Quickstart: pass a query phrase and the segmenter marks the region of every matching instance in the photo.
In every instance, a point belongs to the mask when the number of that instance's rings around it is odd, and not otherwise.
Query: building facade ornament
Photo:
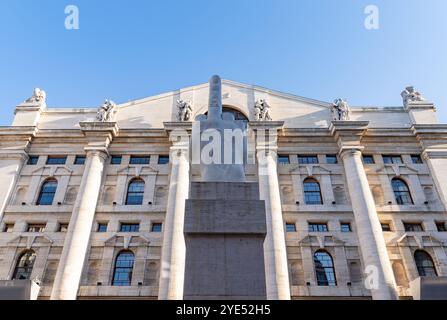
[[[350,109],[348,104],[346,100],[344,99],[339,98],[335,100],[334,101],[332,108],[334,117],[334,120],[339,121],[345,121],[350,120]]]
[[[401,94],[401,95],[403,99],[403,103],[405,107],[410,103],[413,102],[419,102],[427,100],[422,96],[422,95],[420,92],[416,91],[415,90],[413,86],[409,86],[405,88],[405,89]]]
[[[42,104],[46,103],[46,92],[43,90],[39,88],[35,88],[33,92],[32,96],[25,101],[27,103],[37,103]]]
[[[113,117],[116,110],[116,105],[113,101],[109,100],[106,99],[104,103],[100,106],[97,113],[96,120],[100,122],[109,122],[113,120]]]
[[[191,121],[192,117],[193,109],[192,105],[190,101],[178,100],[177,99],[178,116],[178,120],[182,122],[184,122]]]
[[[259,99],[255,104],[254,109],[255,121],[272,121],[272,118],[270,112],[271,107],[270,106],[265,99]]]

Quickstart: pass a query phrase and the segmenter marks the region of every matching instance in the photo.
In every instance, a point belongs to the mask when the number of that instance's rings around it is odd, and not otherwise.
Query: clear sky
[[[34,87],[46,89],[48,107],[97,107],[106,97],[119,103],[206,82],[212,74],[219,74],[223,78],[273,89],[328,102],[338,97],[347,98],[351,105],[382,106],[398,106],[402,104],[400,93],[406,85],[413,85],[437,105],[441,121],[447,123],[447,0],[247,0],[139,0],[0,0],[0,91],[1,125],[9,125],[16,105],[30,96]],[[71,3],[79,8],[79,30],[66,30],[64,8]],[[366,5],[376,5],[379,10],[379,30],[367,30],[364,25]]]

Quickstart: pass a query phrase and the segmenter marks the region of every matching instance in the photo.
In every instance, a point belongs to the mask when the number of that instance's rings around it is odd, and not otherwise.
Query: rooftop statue
[[[116,110],[116,105],[113,101],[109,100],[105,100],[105,102],[99,108],[97,113],[96,120],[100,122],[109,122],[113,120],[113,117]]]
[[[181,100],[177,100],[178,114],[178,120],[182,122],[191,121],[192,117],[193,109],[191,103],[192,102]]]
[[[265,99],[261,99],[256,102],[254,108],[255,121],[272,121],[271,114],[270,116],[270,111],[271,107],[270,106]]]
[[[336,121],[345,121],[349,120],[350,109],[348,104],[346,100],[340,98],[335,100],[332,107],[335,122]]]
[[[35,88],[31,97],[26,100],[26,103],[42,103],[40,104],[46,103],[46,92],[43,90],[39,88]]]
[[[404,91],[401,94],[403,101],[404,106],[406,106],[411,102],[416,102],[425,101],[425,99],[420,92],[416,91],[415,91],[413,86],[408,86],[410,87],[406,87]]]

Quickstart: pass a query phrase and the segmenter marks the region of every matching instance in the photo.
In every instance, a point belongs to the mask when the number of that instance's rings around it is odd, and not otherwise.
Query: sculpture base
[[[259,199],[259,188],[257,183],[221,182],[193,182],[191,186],[191,197],[186,202],[185,221],[184,228],[186,248],[186,256],[184,300],[210,300],[214,299],[231,300],[266,300],[266,289],[263,245],[266,234],[266,224],[265,203]]]

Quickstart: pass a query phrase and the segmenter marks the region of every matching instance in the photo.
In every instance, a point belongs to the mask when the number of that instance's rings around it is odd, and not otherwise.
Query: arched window
[[[36,256],[35,252],[31,250],[24,252],[19,258],[16,265],[13,276],[13,280],[26,280],[30,279],[34,264]]]
[[[227,106],[223,106],[222,109],[222,113],[229,113],[233,115],[236,121],[237,120],[244,121],[248,122],[248,118],[241,112],[233,108]],[[206,112],[205,115],[208,115],[208,112]]]
[[[130,286],[131,284],[133,270],[134,262],[134,254],[130,251],[123,251],[118,254],[115,262],[114,273],[113,277],[112,286]]]
[[[53,203],[54,197],[57,189],[58,183],[56,179],[47,179],[43,184],[40,191],[38,199],[36,204],[39,205],[52,205]]]
[[[317,282],[317,286],[336,286],[337,284],[333,260],[330,254],[322,250],[318,250],[314,255],[314,260]]]
[[[142,205],[143,203],[144,193],[145,183],[143,180],[139,179],[133,179],[129,184],[128,188],[126,201],[126,205]]]
[[[403,180],[396,178],[392,180],[392,186],[395,196],[397,204],[402,205],[409,204],[413,204],[413,202],[409,189],[407,185]]]
[[[304,189],[305,203],[309,205],[313,205],[322,204],[322,199],[320,185],[315,179],[309,178],[304,181]]]
[[[415,261],[418,269],[419,276],[424,277],[424,276],[433,277],[437,277],[437,272],[432,259],[430,255],[426,252],[422,250],[416,250],[414,254]]]

